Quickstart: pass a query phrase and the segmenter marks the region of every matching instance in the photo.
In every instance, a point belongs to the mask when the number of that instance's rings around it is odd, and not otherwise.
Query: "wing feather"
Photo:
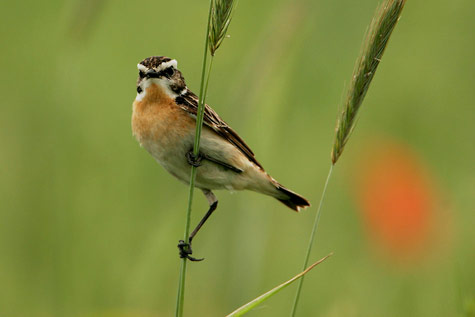
[[[224,121],[223,121],[213,109],[207,105],[205,105],[204,116],[204,123],[219,135],[234,145],[252,162],[263,169],[260,163],[256,159],[253,152],[240,136]],[[185,94],[179,96],[175,99],[177,104],[184,110],[196,117],[198,105],[198,98],[195,94],[188,90]]]

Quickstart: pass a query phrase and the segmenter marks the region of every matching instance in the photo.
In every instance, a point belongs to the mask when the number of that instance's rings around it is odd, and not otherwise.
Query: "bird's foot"
[[[187,160],[189,164],[195,167],[197,167],[201,166],[201,162],[203,158],[201,154],[197,154],[199,155],[195,156],[192,149],[191,151],[187,152],[186,155]]]
[[[179,240],[178,248],[179,250],[179,254],[180,258],[185,258],[190,260],[196,262],[204,260],[204,258],[200,258],[200,259],[192,257],[191,255],[192,253],[191,243],[185,243],[185,241],[183,240]]]

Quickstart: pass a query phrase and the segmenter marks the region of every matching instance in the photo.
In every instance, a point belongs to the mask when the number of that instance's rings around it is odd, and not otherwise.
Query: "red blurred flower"
[[[396,144],[384,139],[384,141],[365,150],[364,158],[359,164],[356,190],[358,203],[369,234],[376,243],[394,259],[404,260],[416,258],[429,245],[435,214],[436,200],[431,179],[428,175],[427,168],[406,145]]]

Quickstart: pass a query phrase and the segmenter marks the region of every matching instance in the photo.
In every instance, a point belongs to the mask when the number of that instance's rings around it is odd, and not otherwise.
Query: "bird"
[[[239,135],[208,105],[204,105],[204,116],[199,152],[196,157],[193,152],[198,104],[198,98],[187,86],[181,71],[177,69],[177,60],[163,56],[151,56],[141,61],[137,66],[139,72],[136,86],[137,94],[132,107],[132,131],[139,144],[161,165],[172,175],[182,182],[189,184],[192,166],[197,166],[195,187],[201,189],[209,204],[208,211],[190,235],[187,242],[180,240],[178,245],[180,257],[195,261],[203,260],[192,257],[191,242],[205,222],[217,208],[218,200],[213,191],[223,189],[232,191],[249,190],[273,197],[291,209],[297,212],[309,206],[309,201],[300,195],[286,188],[269,175],[255,157],[254,153]]]

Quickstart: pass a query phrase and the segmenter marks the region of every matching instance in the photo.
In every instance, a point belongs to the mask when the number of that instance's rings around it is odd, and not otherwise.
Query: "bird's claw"
[[[188,152],[187,151],[186,156],[187,160],[189,164],[195,167],[197,167],[201,166],[202,156],[203,155],[199,154],[196,157],[194,154],[192,150]]]
[[[204,258],[195,258],[191,256],[192,252],[191,244],[189,243],[187,243],[183,240],[179,240],[179,245],[178,243],[179,254],[180,258],[185,258],[190,260],[191,261],[196,262],[204,260]]]

